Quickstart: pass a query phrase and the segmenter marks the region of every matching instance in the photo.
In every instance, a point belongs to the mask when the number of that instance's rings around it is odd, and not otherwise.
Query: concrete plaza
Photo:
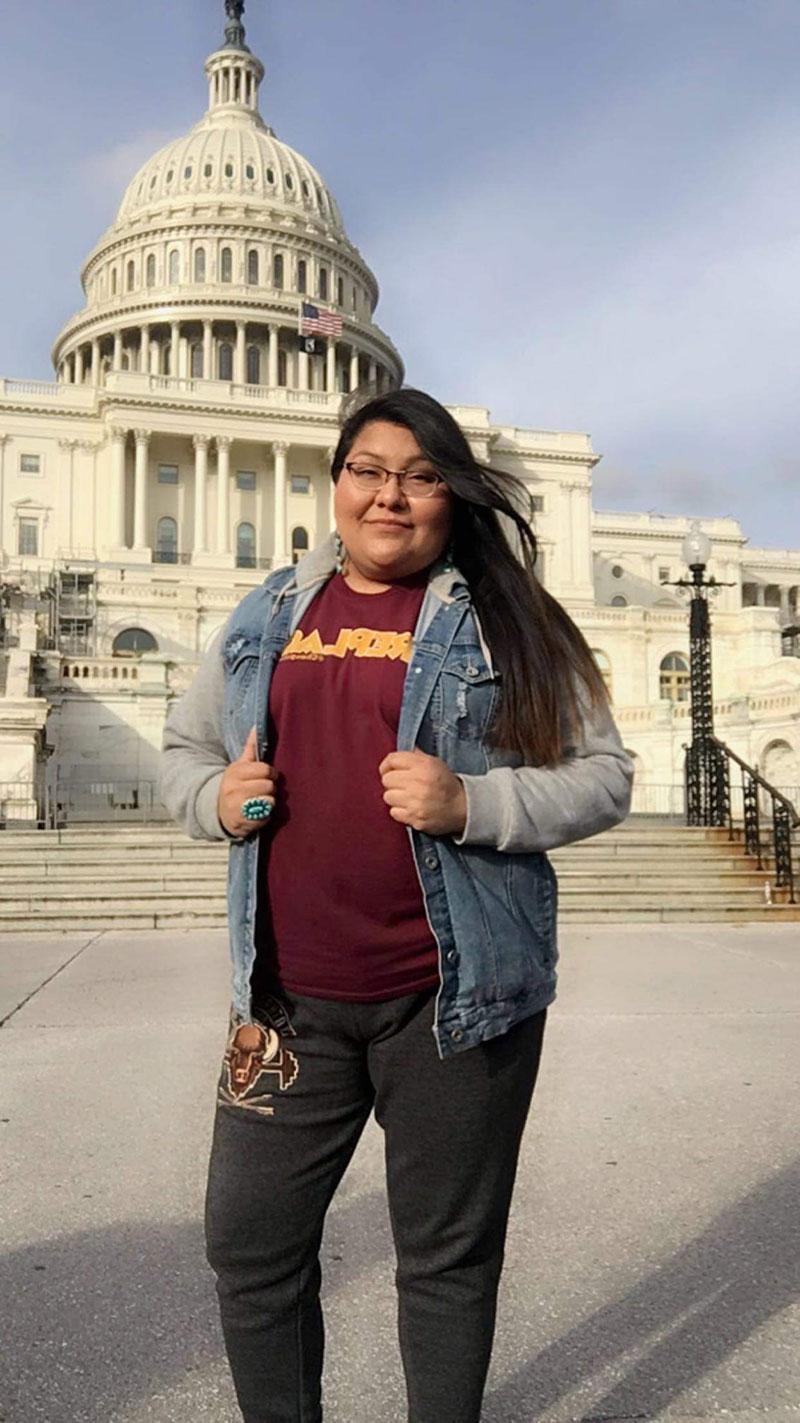
[[[800,1073],[800,931],[798,927],[639,926],[562,931],[560,995],[548,1021],[542,1070],[525,1139],[510,1232],[495,1353],[484,1412],[486,1423],[614,1419],[725,1419],[725,1423],[800,1423],[798,1080]],[[227,950],[224,933],[215,931],[0,936],[0,1051],[3,1235],[1,1417],[4,1423],[234,1423],[238,1419],[218,1329],[212,1279],[202,1256],[202,1201],[215,1086],[227,1014]],[[380,1132],[370,1123],[330,1214],[324,1245],[327,1336],[326,1419],[333,1423],[402,1423],[404,1394],[395,1337],[391,1242],[384,1196]]]

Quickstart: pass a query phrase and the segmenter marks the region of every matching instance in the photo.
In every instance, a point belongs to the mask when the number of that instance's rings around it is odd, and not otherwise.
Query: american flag
[[[301,306],[299,331],[300,335],[311,335],[316,334],[336,336],[340,335],[342,331],[342,316],[332,312],[326,311],[321,311],[315,306],[304,301]]]

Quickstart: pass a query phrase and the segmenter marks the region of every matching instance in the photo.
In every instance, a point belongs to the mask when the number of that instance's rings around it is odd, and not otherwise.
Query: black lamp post
[[[682,545],[682,554],[691,574],[691,579],[666,580],[690,598],[690,680],[692,740],[686,755],[686,795],[687,823],[691,825],[716,826],[726,825],[728,818],[728,795],[725,759],[714,738],[709,599],[716,596],[722,586],[732,586],[704,576],[711,549],[711,541],[694,519]]]

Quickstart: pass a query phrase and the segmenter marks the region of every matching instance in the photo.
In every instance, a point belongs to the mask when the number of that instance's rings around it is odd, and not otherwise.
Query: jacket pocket
[[[473,660],[467,653],[461,660],[442,667],[440,678],[440,721],[445,730],[461,738],[478,739],[483,737],[494,716],[500,696],[500,675],[489,671],[480,659]]]

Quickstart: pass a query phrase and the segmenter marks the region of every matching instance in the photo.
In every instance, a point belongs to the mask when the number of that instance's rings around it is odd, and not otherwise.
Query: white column
[[[121,427],[111,427],[111,476],[110,499],[110,545],[115,548],[125,548],[125,457],[127,430]]]
[[[327,365],[326,378],[327,390],[329,394],[335,392],[336,386],[336,345],[334,337],[328,337],[327,342],[326,359]]]
[[[298,354],[298,389],[305,391],[309,390],[309,356],[305,350],[301,349]]]
[[[269,329],[268,374],[268,378],[267,382],[270,387],[276,387],[278,383],[278,355],[279,331],[277,326],[270,324]]]
[[[150,373],[150,328],[149,324],[143,324],[140,329],[140,344],[139,367],[140,372]]]
[[[288,442],[275,442],[272,447],[275,459],[274,482],[274,536],[273,567],[280,566],[286,562],[286,491]]]
[[[216,545],[218,553],[226,555],[229,551],[230,538],[229,519],[229,485],[231,436],[216,436],[217,456],[217,538]]]
[[[350,389],[352,393],[358,388],[359,380],[359,365],[358,352],[356,348],[352,346],[351,350],[350,367]]]
[[[122,330],[117,330],[114,335],[113,371],[122,371],[123,338]]]
[[[133,548],[139,550],[147,547],[146,529],[147,519],[147,487],[149,442],[151,431],[137,428],[134,432],[135,438],[135,474],[134,497],[134,525]]]
[[[212,362],[213,356],[212,333],[212,324],[211,320],[203,320],[203,376],[206,380],[211,379],[213,375]]]
[[[76,384],[82,384],[84,379],[84,363],[83,348],[78,346],[75,357],[76,365]]]
[[[246,330],[244,321],[236,321],[236,338],[234,368],[234,383],[241,385],[246,384]]]
[[[206,514],[207,461],[209,437],[203,434],[194,434],[193,439],[195,454],[194,514],[194,529],[193,554],[201,553],[207,551]]]
[[[95,338],[91,344],[91,383],[95,386],[99,385],[100,364],[99,339]]]
[[[180,327],[178,322],[172,322],[170,329],[171,334],[170,353],[170,374],[172,378],[176,378],[179,374]]]

